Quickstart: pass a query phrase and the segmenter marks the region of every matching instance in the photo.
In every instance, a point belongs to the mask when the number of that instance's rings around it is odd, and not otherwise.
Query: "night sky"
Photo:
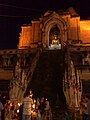
[[[0,49],[8,49],[17,48],[17,45],[19,41],[19,34],[21,30],[21,25],[25,24],[29,24],[31,20],[37,19],[38,18],[48,10],[52,10],[67,9],[72,6],[81,17],[81,19],[85,19],[90,18],[90,0],[0,0]]]

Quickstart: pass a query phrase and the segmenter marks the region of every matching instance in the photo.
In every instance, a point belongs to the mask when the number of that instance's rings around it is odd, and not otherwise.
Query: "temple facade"
[[[80,17],[72,7],[68,8],[70,9],[64,10],[52,11],[48,11],[37,20],[33,20],[30,25],[22,25],[19,40],[17,47],[17,49],[9,50],[0,50],[0,85],[2,86],[6,86],[4,90],[1,86],[1,92],[6,94],[8,93],[10,99],[12,100],[16,99],[18,100],[22,100],[25,95],[29,93],[29,92],[31,88],[35,96],[34,97],[44,96],[50,99],[51,103],[55,105],[57,100],[57,99],[61,100],[59,104],[68,104],[69,107],[72,107],[74,104],[74,107],[79,107],[82,93],[84,92],[86,94],[90,95],[90,89],[85,86],[89,86],[90,80],[90,72],[89,74],[90,68],[90,20],[81,20]],[[63,99],[64,101],[66,103],[63,103]],[[59,98],[56,97],[59,96]],[[54,100],[53,98],[54,95]]]
[[[28,48],[27,47],[33,48],[37,47],[38,44],[42,44],[43,48],[47,48],[51,49],[52,47],[52,46],[56,48],[58,47],[63,47],[63,45],[67,43],[72,44],[76,44],[80,43],[84,44],[86,43],[90,43],[89,38],[90,40],[90,34],[89,36],[90,28],[90,20],[81,20],[80,17],[72,7],[71,6],[68,10],[64,11],[61,10],[57,11],[48,11],[40,18],[37,21],[33,21],[32,20],[31,25],[24,25],[20,28],[22,29],[20,35],[18,47],[18,49]],[[54,44],[55,35],[57,36],[58,42],[55,42]],[[55,46],[56,44],[56,47]]]

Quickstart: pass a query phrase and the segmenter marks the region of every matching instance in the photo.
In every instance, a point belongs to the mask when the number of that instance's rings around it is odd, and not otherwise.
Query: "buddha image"
[[[59,41],[58,36],[59,35],[55,34],[54,33],[52,41],[52,45],[59,45]]]

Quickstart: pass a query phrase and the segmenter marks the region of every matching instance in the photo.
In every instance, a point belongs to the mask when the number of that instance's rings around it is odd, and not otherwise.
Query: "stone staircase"
[[[64,72],[64,53],[60,50],[45,50],[47,51],[43,51],[40,56],[36,67],[32,78],[31,83],[28,90],[29,92],[29,89],[32,89],[33,93],[34,96],[32,96],[36,98],[39,97],[44,97],[49,99],[50,103],[51,106],[55,106],[56,105],[57,97],[58,94],[58,102],[59,100],[58,105],[60,106],[64,105],[65,107],[66,100],[65,102],[65,97],[63,93],[62,83]]]

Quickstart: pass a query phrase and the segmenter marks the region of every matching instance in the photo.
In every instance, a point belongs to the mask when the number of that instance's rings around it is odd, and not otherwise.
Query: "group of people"
[[[15,119],[20,120],[52,120],[52,112],[51,107],[49,103],[49,100],[47,98],[43,97],[34,99],[32,94],[29,94],[25,96],[22,101],[12,100],[7,100],[2,103],[2,100],[0,103],[0,120],[17,120]],[[63,119],[67,120],[71,120],[70,115],[69,116],[68,112],[65,111],[64,115],[63,113]],[[84,118],[83,120],[85,120]]]
[[[23,110],[22,115],[22,120],[31,120],[32,117],[32,119],[41,120],[47,120],[47,118],[50,120],[51,118],[51,108],[49,104],[49,101],[43,97],[41,99],[37,98],[38,99],[33,101],[32,97],[33,96],[29,95],[25,97],[23,101],[23,108],[22,106]]]
[[[90,100],[89,96],[88,96],[84,94],[82,95],[81,104],[81,108],[82,116],[82,120],[90,120]]]
[[[41,98],[37,98],[37,100],[33,101],[32,96],[33,95],[28,95],[24,98],[23,102],[22,106],[23,104],[22,110],[23,108],[22,113],[22,119],[19,120],[52,120],[53,116],[52,113],[53,115],[51,108],[50,103],[49,105],[49,100],[47,98],[43,97],[40,99]],[[69,111],[67,110],[65,110],[61,116],[63,118],[60,118],[60,119],[65,120],[72,120],[72,116],[71,116]],[[58,118],[59,120],[59,116]]]
[[[16,120],[14,119],[22,120],[32,120],[30,119],[34,120],[32,119],[41,120],[47,120],[47,116],[49,119],[50,120],[51,116],[51,108],[49,104],[49,102],[46,97],[45,99],[44,97],[35,99],[32,96],[32,94],[28,94],[30,95],[25,96],[23,100],[22,101],[12,100],[6,100],[4,104],[3,104],[1,100],[0,102],[0,120]]]

